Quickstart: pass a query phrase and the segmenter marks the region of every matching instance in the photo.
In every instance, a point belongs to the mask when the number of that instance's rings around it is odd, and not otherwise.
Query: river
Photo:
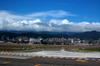
[[[0,52],[0,55],[7,55],[11,56],[9,55],[14,56],[25,56],[32,57],[37,56],[50,57],[60,57],[64,58],[62,57],[71,58],[69,57],[74,58],[100,58],[100,52],[80,52],[70,51],[66,51],[63,49],[59,50],[54,50],[56,51],[50,50],[45,50],[34,52]]]

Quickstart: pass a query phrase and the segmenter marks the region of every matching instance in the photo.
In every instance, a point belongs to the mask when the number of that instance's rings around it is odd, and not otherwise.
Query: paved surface
[[[32,57],[34,58],[26,59],[21,59],[7,58],[0,58],[0,66],[100,66],[100,61],[96,59],[74,59],[76,58],[72,59],[60,58],[51,58],[45,57],[47,58],[39,57]]]

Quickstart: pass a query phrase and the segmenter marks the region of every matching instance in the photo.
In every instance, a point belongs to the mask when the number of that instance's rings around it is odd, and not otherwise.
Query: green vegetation
[[[79,51],[99,51],[100,53],[100,48],[80,48]]]
[[[13,44],[11,45],[0,45],[0,51],[25,51],[25,52],[29,51],[27,52],[31,51],[29,52],[34,51],[47,50],[59,50],[63,47],[65,50],[76,51],[100,51],[100,47],[96,47],[96,48],[92,46],[91,48],[91,46],[89,47],[78,46],[70,45],[45,45],[41,44],[29,45],[25,44],[27,45],[23,45]]]
[[[17,45],[0,45],[0,51],[33,51],[46,50],[53,49],[57,49],[61,48],[61,46],[55,45],[21,45],[15,44]]]

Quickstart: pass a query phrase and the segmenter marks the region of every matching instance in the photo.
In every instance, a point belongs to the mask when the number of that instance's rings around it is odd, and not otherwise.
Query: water
[[[75,57],[80,58],[100,58],[100,52],[76,52],[66,51],[63,49],[59,50],[61,51],[45,51],[33,52],[33,55],[39,56],[43,56],[46,57],[44,56],[53,57],[73,57],[77,58]]]
[[[50,50],[46,50],[48,51],[45,50],[36,52],[0,52],[1,56],[3,54],[8,55],[12,55],[15,56],[13,55],[18,56],[25,56],[32,57],[37,56],[50,57],[65,57],[69,58],[67,57],[81,58],[100,58],[100,52],[78,52],[66,51],[63,49],[59,50],[55,50],[57,51]]]

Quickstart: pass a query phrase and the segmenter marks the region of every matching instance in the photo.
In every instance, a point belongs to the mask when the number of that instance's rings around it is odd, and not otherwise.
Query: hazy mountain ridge
[[[40,38],[38,37],[43,38],[49,38],[56,37],[63,38],[61,37],[68,38],[77,38],[89,40],[91,39],[96,40],[100,38],[100,32],[95,31],[81,32],[53,32],[43,31],[39,32],[29,31],[0,31],[0,39],[3,37],[7,37],[11,38],[25,36],[25,37],[29,37]]]

